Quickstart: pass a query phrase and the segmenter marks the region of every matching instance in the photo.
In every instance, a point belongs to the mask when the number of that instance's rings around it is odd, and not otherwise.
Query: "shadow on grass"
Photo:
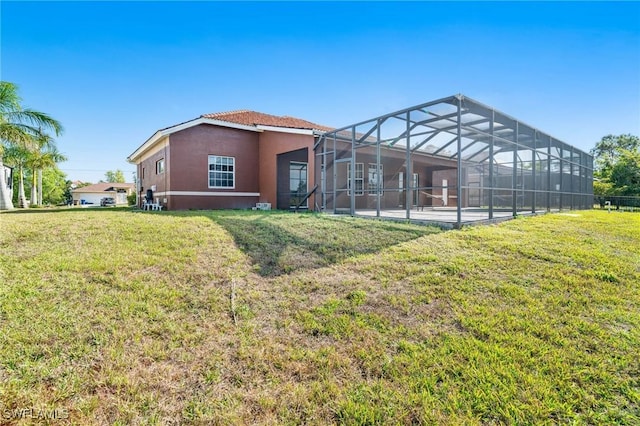
[[[197,212],[169,212],[163,213],[184,216],[200,215],[207,217],[222,227],[231,234],[239,248],[250,257],[258,273],[266,277],[273,277],[299,270],[317,268],[336,263],[356,255],[374,253],[396,244],[418,238],[424,235],[440,232],[439,228],[365,219],[355,219],[350,217],[338,218],[316,213],[262,212],[228,211],[201,211]]]
[[[130,207],[93,207],[87,208],[67,207],[41,208],[19,209],[2,212],[2,215],[45,214],[53,213],[75,215],[79,213],[97,213],[106,215],[135,213],[152,215],[173,216],[177,218],[196,217],[206,217],[225,229],[233,238],[238,248],[250,258],[257,272],[264,277],[274,277],[300,270],[319,268],[340,262],[354,256],[378,252],[388,247],[429,234],[441,232],[439,228],[380,220],[332,216],[316,213],[293,213],[281,211],[262,212],[238,210],[144,212]]]

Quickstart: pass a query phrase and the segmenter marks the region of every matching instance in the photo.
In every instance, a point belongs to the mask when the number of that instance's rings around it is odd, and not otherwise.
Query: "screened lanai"
[[[593,194],[592,184],[593,160],[591,156],[514,118],[462,95],[456,95],[409,108],[329,132],[320,135],[314,148],[316,157],[315,180],[319,186],[318,208],[325,212],[404,219],[444,224],[455,227],[468,223],[494,221],[519,215],[568,209],[586,209],[592,207]]]

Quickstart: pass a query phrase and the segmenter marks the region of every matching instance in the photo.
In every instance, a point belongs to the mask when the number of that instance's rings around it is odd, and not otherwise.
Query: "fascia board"
[[[261,130],[277,132],[284,133],[296,134],[307,135],[312,135],[314,134],[313,130],[309,129],[289,128],[285,127],[281,127],[262,125],[257,125],[256,127]]]

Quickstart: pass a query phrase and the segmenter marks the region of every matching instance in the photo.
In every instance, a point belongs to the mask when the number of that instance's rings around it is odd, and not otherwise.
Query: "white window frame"
[[[384,186],[383,179],[383,164],[369,163],[368,166],[368,194],[374,196],[383,195],[383,190]],[[378,173],[376,177],[376,169]]]
[[[236,169],[235,164],[235,157],[228,156],[214,155],[208,155],[208,165],[207,169],[208,173],[207,177],[208,181],[208,188],[215,189],[235,189],[235,173]],[[215,174],[217,173],[222,174],[226,176],[231,176],[232,186],[211,185],[212,180],[215,182]],[[231,165],[231,170],[211,170],[211,166],[215,164],[216,159],[231,160],[231,164],[218,164],[223,167]],[[212,178],[212,173],[214,177]]]
[[[156,173],[157,175],[162,174],[165,172],[165,159],[163,158],[156,161]]]
[[[360,196],[364,195],[364,163],[355,163],[355,195]],[[347,164],[347,195],[351,195],[351,168],[349,164]],[[357,184],[360,183],[360,185]]]

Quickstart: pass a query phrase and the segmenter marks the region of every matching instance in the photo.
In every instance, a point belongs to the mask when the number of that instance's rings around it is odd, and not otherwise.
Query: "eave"
[[[256,132],[262,132],[263,130],[255,127],[218,120],[200,117],[196,119],[192,120],[173,126],[160,130],[155,133],[129,156],[127,158],[128,163],[136,164],[138,159],[146,152],[153,148],[156,144],[165,138],[174,133],[193,127],[203,124],[213,125],[217,126],[237,129]]]

